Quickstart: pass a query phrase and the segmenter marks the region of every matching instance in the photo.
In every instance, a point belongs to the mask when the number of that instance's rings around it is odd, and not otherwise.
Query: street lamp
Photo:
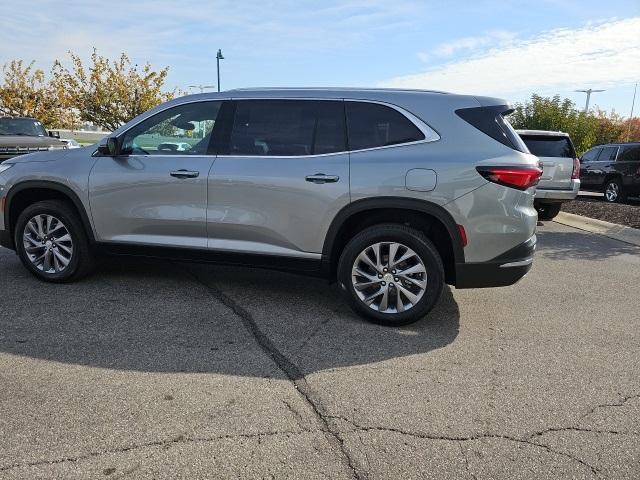
[[[588,113],[589,106],[591,93],[600,92],[602,92],[606,90],[598,89],[593,89],[589,88],[591,89],[581,90],[574,90],[577,92],[587,93],[586,100],[585,108],[584,113]]]
[[[221,49],[218,49],[216,56],[217,64],[217,82],[218,92],[220,92],[220,60],[224,59],[224,57],[222,54]]]
[[[198,88],[200,89],[200,93],[203,93],[205,89],[215,88],[215,86],[211,85],[188,85],[188,88]]]

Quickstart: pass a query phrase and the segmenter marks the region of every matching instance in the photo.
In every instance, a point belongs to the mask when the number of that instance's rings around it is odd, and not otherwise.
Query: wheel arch
[[[455,264],[464,262],[463,244],[458,227],[452,216],[443,207],[427,201],[400,197],[377,197],[377,198],[357,200],[342,209],[336,216],[329,227],[324,243],[322,255],[324,273],[331,279],[335,278],[339,256],[350,239],[361,230],[370,226],[383,223],[394,223],[408,225],[421,231],[434,243],[440,254],[445,268],[446,283],[455,284]]]
[[[89,218],[82,202],[76,193],[68,186],[52,181],[42,181],[37,180],[21,182],[11,187],[7,194],[4,209],[4,229],[9,232],[10,241],[13,242],[15,225],[20,214],[26,207],[39,201],[55,199],[66,200],[72,204],[82,223],[90,243],[94,243],[95,239]]]

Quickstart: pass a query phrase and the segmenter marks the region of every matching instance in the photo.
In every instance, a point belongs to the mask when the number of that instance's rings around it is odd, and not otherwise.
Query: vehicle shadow
[[[542,231],[538,230],[537,234],[539,242],[539,249],[536,255],[541,255],[554,260],[561,260],[569,258],[574,259],[594,261],[604,261],[612,257],[618,256],[626,254],[636,255],[640,254],[640,247],[629,244],[602,236],[579,231],[565,232]]]
[[[0,351],[31,358],[103,368],[151,372],[195,372],[262,377],[284,378],[284,374],[269,357],[274,357],[274,349],[294,365],[301,375],[341,367],[370,364],[431,351],[448,345],[458,336],[459,310],[449,288],[445,288],[440,304],[422,321],[404,328],[388,328],[367,323],[350,311],[342,300],[337,286],[322,280],[284,273],[255,269],[136,260],[119,258],[110,260],[94,275],[78,283],[58,285],[39,282],[24,269],[15,256],[5,250],[0,253],[2,304],[0,311]],[[270,347],[265,349],[263,344],[266,339]]]

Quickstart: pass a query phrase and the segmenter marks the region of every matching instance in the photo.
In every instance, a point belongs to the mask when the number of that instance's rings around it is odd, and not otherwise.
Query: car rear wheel
[[[20,215],[17,221],[15,231],[15,246],[20,259],[27,269],[38,278],[45,281],[60,283],[75,280],[89,273],[93,266],[93,257],[90,250],[88,239],[80,220],[74,209],[66,202],[58,200],[49,200],[36,203],[26,208]]]
[[[561,209],[561,203],[548,203],[536,205],[536,209],[538,213],[539,220],[549,221],[554,219],[559,213]]]
[[[369,320],[383,325],[396,326],[410,324],[424,317],[436,304],[442,291],[444,280],[444,271],[442,261],[436,249],[427,237],[417,230],[401,225],[385,224],[367,228],[353,238],[346,246],[340,258],[338,268],[338,278],[340,286],[349,304],[355,311]]]
[[[619,179],[615,178],[607,181],[605,185],[604,193],[604,197],[606,201],[611,203],[624,202],[626,198],[623,189],[622,183]]]

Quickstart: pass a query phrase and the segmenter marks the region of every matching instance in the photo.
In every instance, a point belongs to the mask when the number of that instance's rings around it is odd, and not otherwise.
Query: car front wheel
[[[20,215],[17,221],[15,231],[15,246],[20,259],[27,269],[38,278],[45,281],[61,283],[77,279],[87,274],[93,266],[93,257],[91,253],[87,236],[75,210],[66,202],[58,200],[47,200],[28,206]]]
[[[426,236],[419,231],[403,225],[384,224],[367,228],[354,237],[347,245],[343,251],[338,264],[338,278],[340,286],[348,302],[355,311],[373,322],[390,326],[396,326],[410,324],[424,317],[436,304],[441,294],[444,282],[444,271],[442,261],[436,248]]]

